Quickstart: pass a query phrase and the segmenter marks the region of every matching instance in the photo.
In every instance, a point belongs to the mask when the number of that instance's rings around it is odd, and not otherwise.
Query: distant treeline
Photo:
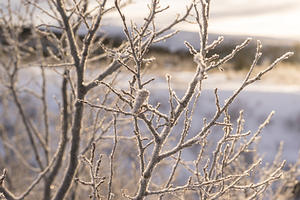
[[[271,62],[286,52],[291,51],[295,52],[295,55],[288,59],[286,62],[294,64],[300,64],[300,43],[296,43],[293,45],[287,44],[287,45],[269,42],[266,44],[263,43],[263,55],[258,64],[267,63]],[[10,43],[5,39],[7,38],[5,34],[12,34],[19,33],[15,36],[18,37],[19,41],[25,41],[26,45],[21,49],[25,52],[27,47],[36,48],[37,42],[37,37],[33,37],[33,31],[32,27],[15,27],[17,31],[13,33],[3,30],[3,25],[0,24],[0,42],[2,46],[6,46]],[[236,70],[237,70],[249,67],[252,61],[255,54],[255,42],[252,43],[237,54],[239,55],[232,59],[231,62]],[[41,33],[45,33],[50,32],[44,29],[40,29],[40,33],[37,35],[41,42],[43,50],[44,56],[48,56],[50,50],[55,54],[59,52],[56,46],[45,36]],[[234,42],[227,42],[220,45],[220,47],[208,53],[209,55],[218,54],[222,57],[228,55],[235,47],[235,46],[241,42],[232,40]],[[100,35],[95,40],[102,40],[102,43],[111,47],[119,47],[123,40],[120,36]],[[171,52],[168,48],[157,45],[151,48],[150,51],[155,51],[173,54],[178,54],[178,55],[187,57],[191,56],[187,48],[179,50],[175,52]],[[61,37],[61,33],[57,30],[51,30],[51,33],[51,34],[59,39]],[[82,41],[84,35],[77,34],[77,38]],[[103,51],[100,46],[97,53],[102,53]]]

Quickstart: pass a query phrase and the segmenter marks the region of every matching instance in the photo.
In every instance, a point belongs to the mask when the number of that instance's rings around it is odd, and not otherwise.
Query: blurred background
[[[221,99],[225,99],[231,95],[233,91],[237,89],[250,66],[255,54],[257,39],[261,40],[263,45],[263,56],[255,72],[260,71],[282,54],[288,51],[294,51],[295,55],[287,61],[281,64],[261,81],[246,89],[229,110],[235,117],[241,108],[245,110],[246,128],[254,132],[272,110],[277,111],[271,123],[264,132],[259,150],[266,155],[267,160],[271,160],[278,148],[280,141],[285,141],[283,158],[291,162],[297,159],[300,146],[300,107],[299,103],[300,95],[300,0],[212,0],[210,9],[209,34],[209,43],[220,36],[224,36],[224,41],[218,49],[214,52],[224,56],[231,52],[234,47],[249,37],[253,38],[252,42],[229,63],[224,66],[225,72],[214,71],[210,74],[208,79],[204,84],[204,92],[201,98],[205,104],[197,114],[195,121],[199,120],[203,117],[209,117],[215,110],[213,88],[219,88]],[[181,23],[175,28],[181,31],[173,37],[154,46],[148,56],[155,56],[156,60],[150,67],[150,75],[154,74],[158,77],[153,84],[161,87],[154,87],[150,90],[157,90],[159,96],[167,91],[164,77],[166,73],[172,74],[174,87],[178,91],[182,91],[193,74],[195,64],[183,41],[189,41],[195,48],[199,48],[199,28],[197,24],[189,23]],[[155,19],[157,29],[162,28],[174,20],[177,14],[185,13],[186,6],[191,2],[187,0],[161,0],[161,8],[170,7]],[[122,28],[122,22],[117,12],[110,12],[105,17],[99,34],[105,35],[112,43],[119,44],[125,37]],[[128,25],[133,22],[138,25],[142,23],[147,15],[147,0],[132,0],[130,4],[122,9]],[[52,23],[51,19],[37,9],[34,23],[37,25],[41,23]],[[12,7],[17,11],[20,6],[20,0],[11,0]],[[42,0],[39,5],[48,10],[48,5]],[[82,27],[78,33],[85,34],[86,30]],[[91,10],[95,4],[91,4]]]

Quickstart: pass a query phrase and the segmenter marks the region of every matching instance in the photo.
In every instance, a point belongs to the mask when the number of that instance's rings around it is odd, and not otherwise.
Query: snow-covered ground
[[[270,124],[264,129],[259,147],[259,152],[263,154],[266,161],[271,161],[278,149],[281,140],[285,143],[284,147],[283,158],[290,162],[294,162],[297,159],[300,148],[300,109],[299,103],[300,95],[300,87],[281,86],[271,85],[267,85],[263,83],[255,83],[241,93],[231,106],[229,110],[233,122],[235,122],[241,109],[244,110],[245,124],[245,132],[249,130],[255,132],[259,126],[266,118],[270,112],[275,111],[275,114],[272,119]],[[203,89],[193,117],[191,132],[192,135],[200,130],[204,116],[209,121],[216,112],[214,91],[215,87],[219,89],[220,102],[223,104],[225,99],[231,96],[235,90],[239,87],[241,80],[230,81],[219,74],[209,74],[209,78],[203,82]],[[161,104],[161,111],[168,114],[168,94],[167,84],[164,76],[155,74],[150,74],[145,77],[145,80],[151,77],[157,77],[149,86],[150,94],[149,103],[155,106],[159,101]],[[48,106],[53,112],[57,112],[57,99],[60,99],[60,75],[51,70],[47,70],[48,84],[47,89],[48,93],[47,98]],[[171,84],[179,97],[183,95],[188,86],[188,82],[192,79],[194,73],[181,71],[182,72],[169,72],[172,76]],[[22,70],[22,77],[20,85],[26,84],[33,90],[39,91],[40,88],[37,88],[41,79],[39,70],[32,68]],[[128,83],[128,75],[123,74],[118,82],[118,87],[125,87]],[[213,133],[212,138],[219,138],[221,134]]]
[[[299,104],[300,94],[300,87],[293,86],[259,83],[255,83],[244,90],[237,98],[230,107],[229,111],[233,120],[237,119],[240,110],[244,110],[245,124],[245,131],[251,130],[252,132],[256,131],[261,123],[265,120],[269,113],[276,111],[271,121],[263,131],[261,142],[259,146],[259,150],[265,157],[268,161],[272,160],[279,147],[280,141],[284,142],[283,158],[291,162],[295,161],[298,157],[298,153],[300,150],[300,108]],[[193,120],[193,126],[192,130],[199,131],[203,116],[209,120],[215,113],[215,102],[214,89],[218,88],[221,102],[231,96],[240,85],[243,79],[231,81],[219,74],[210,74],[207,80],[204,81],[203,86],[204,89],[201,94],[199,103],[195,112]],[[179,94],[183,92],[187,88],[188,80],[192,80],[193,74],[190,72],[178,72],[172,74],[172,84]],[[154,83],[155,87],[152,94],[154,99],[163,101],[168,98],[168,94],[166,86],[162,78]]]

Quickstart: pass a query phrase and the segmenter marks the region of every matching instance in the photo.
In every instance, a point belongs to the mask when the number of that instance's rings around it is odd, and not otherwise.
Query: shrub
[[[142,25],[131,24],[130,28],[121,8],[127,4],[116,0],[112,6],[105,0],[90,8],[88,0],[77,1],[47,0],[47,9],[40,6],[37,1],[24,0],[14,9],[9,1],[1,5],[1,28],[5,44],[1,50],[1,108],[2,116],[1,124],[1,168],[5,168],[0,179],[0,194],[7,199],[51,199],[55,200],[68,199],[136,199],[260,199],[264,198],[277,199],[284,193],[296,194],[298,190],[296,179],[299,174],[299,161],[284,171],[285,162],[281,160],[280,151],[272,164],[263,166],[261,157],[255,150],[262,130],[269,122],[273,113],[268,116],[263,124],[253,133],[244,131],[243,111],[239,112],[236,125],[232,122],[228,110],[231,104],[244,88],[260,79],[280,62],[291,56],[291,52],[284,54],[257,75],[251,74],[261,55],[261,42],[257,41],[256,53],[249,71],[241,85],[225,102],[220,102],[217,88],[215,92],[215,113],[210,119],[204,119],[199,130],[191,131],[194,111],[201,93],[202,85],[212,69],[220,68],[250,43],[250,38],[235,47],[225,56],[208,54],[222,43],[222,36],[211,44],[207,44],[210,0],[193,1],[186,9],[186,13],[176,18],[165,27],[157,28],[154,19],[156,15],[168,8],[160,8],[158,0],[154,0],[150,3],[148,13]],[[166,34],[177,24],[193,19],[199,27],[201,48],[197,51],[189,42],[185,43],[195,62],[194,76],[182,95],[173,90],[171,77],[167,74],[166,79],[168,98],[159,98],[156,105],[148,103],[154,98],[153,79],[147,79],[147,65],[153,61],[147,53],[151,45],[173,36],[177,32]],[[97,36],[103,17],[113,10],[118,13],[122,21],[126,40],[117,47],[106,45],[103,38]],[[55,24],[33,24],[36,10],[56,21]],[[19,39],[25,26],[30,27],[31,33],[25,38]],[[210,136],[222,132],[218,142],[214,143]],[[77,33],[81,26],[88,30],[82,37]],[[25,9],[25,15],[16,11]],[[55,90],[54,85],[59,85],[60,91]],[[98,59],[97,66],[91,63]],[[46,48],[48,56],[43,56]]]

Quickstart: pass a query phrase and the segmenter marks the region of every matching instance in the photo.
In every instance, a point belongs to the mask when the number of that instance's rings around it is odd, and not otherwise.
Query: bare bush
[[[257,49],[249,71],[240,86],[226,101],[220,102],[217,88],[215,92],[215,101],[216,109],[213,117],[196,123],[201,123],[202,128],[195,133],[191,131],[194,111],[199,103],[198,99],[210,71],[217,68],[223,70],[222,65],[231,59],[241,50],[248,45],[251,39],[247,39],[233,49],[231,53],[223,57],[218,55],[208,56],[223,40],[223,36],[208,44],[209,0],[194,1],[186,7],[185,15],[178,16],[165,27],[156,28],[155,17],[169,7],[160,7],[159,0],[152,0],[142,25],[129,24],[121,9],[131,2],[75,0],[70,1],[56,0],[41,1],[31,0],[22,0],[16,7],[9,0],[1,3],[0,17],[1,29],[1,107],[1,162],[0,167],[4,169],[0,181],[0,191],[7,200],[26,199],[135,199],[261,199],[265,198],[278,199],[287,192],[293,197],[300,195],[297,180],[299,173],[299,161],[284,171],[285,164],[279,152],[273,163],[262,166],[262,159],[256,150],[256,145],[264,127],[270,122],[273,112],[268,116],[255,133],[244,131],[243,111],[239,112],[236,123],[232,122],[228,109],[234,100],[245,87],[259,80],[280,62],[290,57],[292,53],[288,52],[277,59],[268,67],[256,75],[251,74],[261,55],[262,44],[257,40]],[[171,76],[166,75],[169,99],[162,99],[155,105],[149,103],[153,96],[153,78],[147,79],[147,66],[155,59],[148,57],[149,48],[154,44],[167,39],[178,32],[171,29],[179,23],[189,23],[192,21],[199,29],[201,47],[197,51],[189,42],[184,43],[194,58],[195,66],[194,76],[183,95],[178,94],[172,87]],[[112,47],[99,33],[103,17],[109,12],[117,12],[122,21],[126,40],[117,47]],[[35,12],[52,19],[53,23],[37,23]],[[191,148],[196,156],[190,160],[183,156],[189,153]],[[209,137],[214,134],[221,135],[220,140],[216,143]],[[52,87],[54,82],[61,89],[57,93]],[[87,30],[83,36],[78,33],[80,29]],[[24,26],[29,34],[24,33]]]

